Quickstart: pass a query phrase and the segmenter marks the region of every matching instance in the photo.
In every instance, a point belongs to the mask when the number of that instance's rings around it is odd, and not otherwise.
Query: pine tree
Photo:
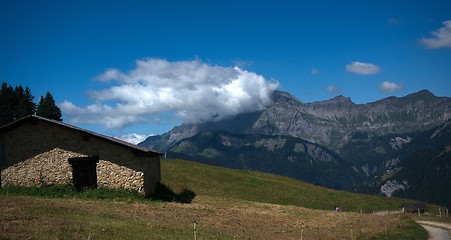
[[[36,104],[32,101],[34,100],[34,96],[31,93],[31,91],[29,87],[26,87],[22,95],[19,100],[18,105],[17,115],[17,119],[28,116],[29,115],[35,114],[36,108]]]
[[[46,97],[41,97],[36,111],[36,115],[47,118],[59,121],[62,121],[62,114],[60,109],[55,103],[55,101],[53,97],[50,92],[47,92],[45,96]]]
[[[15,96],[14,89],[9,85],[5,82],[3,82],[0,91],[0,126],[2,126],[12,122],[15,120]]]

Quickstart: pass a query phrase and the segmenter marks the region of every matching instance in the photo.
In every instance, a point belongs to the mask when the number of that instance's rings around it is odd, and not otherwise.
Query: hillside
[[[339,96],[329,100],[310,103],[303,103],[287,92],[276,91],[273,95],[274,104],[263,111],[242,114],[217,122],[207,122],[196,124],[183,124],[162,135],[149,137],[141,145],[166,152],[168,157],[188,159],[210,164],[238,169],[255,170],[287,176],[330,188],[391,196],[405,179],[394,179],[386,184],[389,177],[409,171],[409,185],[403,188],[420,189],[415,185],[421,182],[414,173],[426,168],[432,169],[434,165],[432,159],[436,157],[435,153],[417,155],[414,143],[434,129],[442,126],[451,118],[451,97],[436,97],[426,89],[403,97],[390,97],[366,104],[354,104],[350,98]],[[445,204],[451,201],[451,196],[444,194],[438,195],[426,190],[427,196],[411,195],[417,199],[432,203]],[[451,191],[445,182],[427,181],[429,185],[425,186]],[[421,169],[415,169],[421,164],[409,164],[410,156],[422,156],[414,161],[422,161]],[[445,130],[444,146],[451,145],[451,139]],[[439,175],[446,175],[447,167],[440,167]],[[402,161],[405,167],[398,166]],[[438,140],[431,144],[439,144]]]
[[[362,140],[356,140],[351,144],[347,144],[342,150],[341,154],[351,165],[361,165],[366,164],[367,168],[365,173],[369,176],[366,181],[357,187],[362,192],[377,194],[382,194],[388,196],[400,196],[449,206],[451,202],[451,164],[450,160],[451,140],[451,120],[441,125],[426,131],[412,133],[400,135],[389,135]]]
[[[191,160],[203,163],[237,169],[253,170],[257,171],[268,172],[299,179],[314,184],[336,189],[340,189],[353,190],[350,188],[345,188],[345,186],[352,186],[357,183],[356,178],[356,172],[351,168],[335,153],[319,145],[298,138],[286,136],[272,136],[252,134],[240,135],[242,134],[232,134],[222,131],[211,131],[201,133],[186,139],[174,145],[168,154],[170,157]]]
[[[358,194],[327,189],[285,177],[253,171],[234,170],[181,160],[165,159],[161,162],[163,183],[177,192],[184,188],[192,189],[197,195],[192,204],[155,201],[146,199],[124,198],[104,199],[105,195],[99,194],[97,199],[83,199],[64,196],[54,197],[51,193],[45,198],[33,196],[26,197],[14,194],[5,189],[0,189],[0,238],[13,239],[193,239],[193,222],[196,221],[196,236],[200,239],[298,239],[303,237],[307,239],[347,239],[352,237],[358,239],[415,239],[422,240],[427,238],[427,233],[406,214],[399,217],[392,215],[383,216],[359,213],[386,210],[398,210],[406,200]],[[332,212],[335,205],[341,206],[344,212]],[[82,194],[83,198],[89,195]]]
[[[388,184],[398,183],[398,187],[403,186],[393,193],[394,195],[416,199],[426,202],[434,202],[451,207],[451,120],[443,125],[420,134],[409,144],[403,150],[399,156],[399,163],[397,167],[392,170],[394,173],[386,177],[382,184]]]
[[[339,206],[346,211],[367,212],[389,210],[399,210],[401,206],[409,200],[353,193],[329,189],[300,181],[291,178],[255,171],[235,170],[207,165],[189,161],[168,159],[162,160],[162,182],[175,190],[176,192],[185,187],[192,189],[197,195],[230,199],[238,199],[242,200],[285,205],[290,205],[314,209],[333,210],[335,206]]]

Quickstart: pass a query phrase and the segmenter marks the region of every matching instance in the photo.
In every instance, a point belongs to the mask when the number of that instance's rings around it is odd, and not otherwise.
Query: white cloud
[[[385,81],[379,85],[380,90],[381,90],[385,93],[391,93],[401,91],[405,89],[402,86],[392,82]]]
[[[244,68],[254,65],[254,62],[250,60],[236,59],[231,62],[234,64],[234,65],[239,67],[240,68]]]
[[[172,62],[160,59],[147,59],[143,60],[137,60],[135,68],[126,73],[116,69],[109,69],[95,79],[106,81],[116,84],[106,89],[89,91],[90,97],[94,99],[95,103],[85,107],[80,107],[68,101],[61,102],[61,109],[69,118],[72,123],[102,124],[107,128],[122,128],[131,124],[150,121],[151,116],[171,112],[181,119],[186,122],[198,122],[223,119],[239,113],[260,110],[272,104],[271,93],[278,88],[279,82],[266,80],[263,76],[242,69],[238,67],[227,67],[215,66],[204,63],[199,60]]]
[[[349,72],[356,74],[365,75],[376,74],[380,71],[380,67],[376,65],[370,63],[358,62],[353,62],[350,64],[346,65],[346,70]]]
[[[153,134],[149,135],[140,134],[132,133],[130,134],[128,134],[120,136],[115,136],[115,138],[128,142],[134,144],[138,144],[144,141],[147,137],[152,136],[153,136]]]
[[[332,86],[328,86],[324,89],[329,93],[334,94],[342,91],[340,90],[342,89]]]
[[[421,38],[420,41],[423,44],[427,47],[432,49],[441,48],[451,48],[451,20],[443,21],[444,27],[441,28],[435,31],[431,31],[432,38]]]

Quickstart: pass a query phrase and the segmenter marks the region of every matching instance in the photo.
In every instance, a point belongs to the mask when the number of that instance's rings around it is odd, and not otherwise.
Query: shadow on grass
[[[76,189],[70,185],[52,185],[37,187],[29,187],[9,186],[0,188],[0,196],[17,195],[51,198],[70,198],[93,199],[106,199],[124,201],[145,201],[152,200],[183,203],[191,203],[196,195],[193,191],[185,187],[181,192],[177,194],[167,186],[161,183],[156,186],[155,192],[152,196],[147,197],[135,191],[130,191],[117,189],[95,188],[88,188]]]
[[[195,192],[186,187],[183,187],[180,193],[176,193],[169,187],[162,183],[158,183],[155,189],[155,193],[151,196],[153,198],[152,199],[164,201],[168,202],[189,203],[191,203],[193,199],[194,199],[196,195]]]

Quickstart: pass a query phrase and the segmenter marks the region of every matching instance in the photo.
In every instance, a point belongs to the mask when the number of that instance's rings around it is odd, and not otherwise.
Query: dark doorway
[[[73,184],[75,189],[80,190],[84,188],[97,188],[97,180],[96,165],[99,161],[98,155],[93,157],[85,157],[69,158],[69,163],[71,164],[72,168],[73,180]]]

